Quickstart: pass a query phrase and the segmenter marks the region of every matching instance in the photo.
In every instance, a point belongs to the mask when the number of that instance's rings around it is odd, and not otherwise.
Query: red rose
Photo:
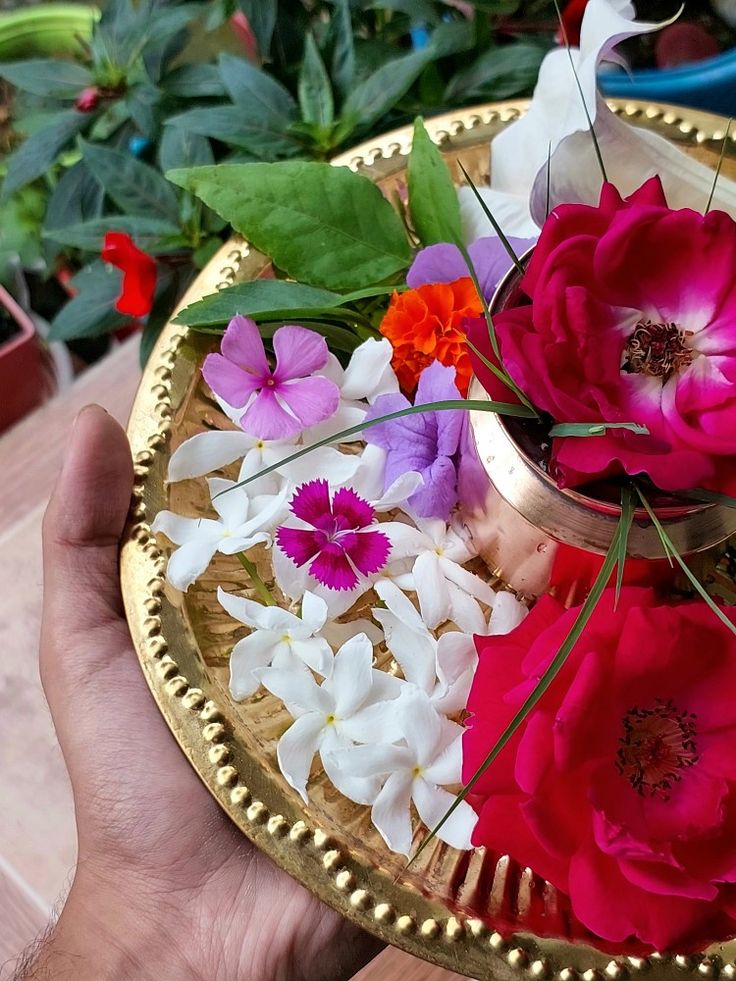
[[[551,467],[561,485],[577,485],[606,476],[647,473],[660,489],[677,490],[701,487],[729,492],[729,483],[736,484],[736,309],[736,223],[724,213],[668,209],[658,177],[653,178],[625,202],[611,185],[604,186],[599,207],[571,204],[555,208],[545,225],[522,285],[532,304],[504,311],[494,318],[505,368],[537,407],[549,413],[556,422],[636,422],[649,427],[650,437],[610,430],[600,437],[555,439]],[[487,355],[491,351],[483,324],[473,324],[468,334]],[[490,386],[489,373],[476,365],[478,375]]]
[[[588,929],[609,942],[637,939],[660,950],[698,947],[734,932],[736,906],[736,760],[736,638],[701,601],[660,606],[653,591],[632,586],[623,589],[617,611],[613,612],[613,589],[606,592],[567,663],[513,739],[477,785],[479,821],[473,840],[532,868],[569,896],[574,914]],[[467,706],[472,715],[464,740],[464,781],[472,776],[559,649],[578,612],[545,595],[511,635],[475,638],[480,660]]]
[[[105,235],[101,258],[123,272],[122,291],[115,305],[115,309],[119,312],[134,317],[146,317],[150,312],[153,304],[157,275],[156,262],[152,257],[137,247],[130,236],[124,233],[112,231]]]

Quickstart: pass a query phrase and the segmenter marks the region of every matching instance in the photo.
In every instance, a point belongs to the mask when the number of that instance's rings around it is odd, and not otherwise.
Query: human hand
[[[118,549],[130,498],[133,476],[129,447],[121,427],[99,407],[88,407],[77,417],[66,459],[44,520],[44,605],[40,660],[42,680],[73,787],[79,839],[79,860],[73,886],[59,921],[34,962],[20,977],[79,981],[117,979],[201,979],[217,981],[349,979],[379,949],[378,942],[346,922],[274,866],[230,822],[191,769],[158,712],[136,660],[123,611],[118,580]]]

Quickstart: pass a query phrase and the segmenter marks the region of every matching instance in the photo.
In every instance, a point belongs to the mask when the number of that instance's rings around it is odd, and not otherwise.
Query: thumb
[[[123,612],[118,576],[118,549],[129,505],[133,481],[132,461],[126,437],[121,427],[100,406],[89,406],[82,410],[75,421],[64,464],[46,512],[43,525],[44,594],[40,662],[42,679],[48,692],[61,688],[61,698],[69,680],[73,683],[108,662],[112,652],[130,648]]]

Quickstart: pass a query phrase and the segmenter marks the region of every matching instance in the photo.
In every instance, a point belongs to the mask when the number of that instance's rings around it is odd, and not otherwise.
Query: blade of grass
[[[590,591],[561,647],[533,690],[503,732],[483,762],[460,792],[442,819],[423,841],[405,868],[410,866],[420,855],[490,767],[543,696],[565,663],[591,617],[617,565],[621,539],[627,540],[633,514],[633,508],[628,516],[622,513],[603,563]]]
[[[470,339],[466,337],[466,343],[469,349],[473,352],[489,371],[510,389],[509,382],[509,376],[501,369],[484,355],[480,350]],[[535,411],[535,417],[539,416]]]
[[[559,0],[554,0],[554,4],[560,27],[562,39],[566,49],[575,81],[582,103],[589,129],[595,153],[601,172],[604,182],[607,183],[608,179],[600,147],[581,84],[579,78],[572,53],[566,29],[559,4]]]
[[[467,183],[473,192],[481,208],[491,224],[520,275],[524,273],[524,269],[513,247],[485,202],[463,164],[458,159],[458,165],[462,172]]]
[[[708,593],[693,572],[687,565],[651,507],[641,489],[637,486],[637,493],[655,528],[666,552],[670,553],[680,567],[695,590],[719,619],[736,636],[736,626],[729,619]]]
[[[319,448],[348,440],[352,437],[361,435],[364,431],[382,423],[408,416],[427,412],[464,410],[485,412],[522,418],[534,418],[536,413],[521,405],[482,400],[457,399],[432,402],[408,407],[363,422],[317,441],[296,451],[292,454],[245,479],[218,493],[213,500],[237,488],[245,486],[297,460]]]
[[[649,435],[648,427],[631,422],[610,423],[606,422],[600,423],[567,423],[554,425],[550,430],[550,436],[555,437],[590,437],[602,435],[608,430],[624,430],[632,432],[638,435]]]
[[[713,182],[704,214],[707,215],[710,211],[723,164],[727,146],[733,121],[733,116],[728,121],[726,130],[722,145],[718,163],[715,173]]]
[[[489,306],[482,289],[473,262],[464,243],[458,242],[457,245],[465,261],[482,307],[488,331],[489,339],[494,355],[501,366],[502,361],[495,328]],[[514,393],[521,403],[531,411],[534,417],[538,417],[538,414],[529,400],[518,386],[503,368],[495,370],[491,368],[500,380]],[[485,363],[490,367],[490,362]]]
[[[626,534],[619,536],[618,545],[618,551],[616,563],[616,581],[614,603],[614,612],[617,608],[623,583],[628,541],[628,530]],[[629,530],[633,521],[634,509],[634,499],[633,488],[628,484],[622,489],[621,502],[621,521],[623,526]]]
[[[237,558],[249,577],[256,592],[266,606],[276,606],[277,604],[270,591],[258,573],[256,565],[249,560],[243,552],[236,553]]]
[[[736,508],[736,497],[734,497],[716,492],[698,489],[691,491],[678,491],[676,496],[686,498],[694,502],[719,504],[726,507],[732,508]]]

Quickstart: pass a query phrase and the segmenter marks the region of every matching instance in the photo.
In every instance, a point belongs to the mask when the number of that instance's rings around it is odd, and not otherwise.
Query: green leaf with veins
[[[330,127],[334,117],[334,102],[331,84],[322,57],[312,34],[306,36],[303,60],[298,81],[299,104],[303,121],[321,127]]]
[[[73,138],[89,124],[91,117],[75,110],[68,110],[56,115],[53,121],[27,138],[20,147],[6,161],[7,170],[2,189],[2,197],[7,198],[10,194],[46,173],[55,163],[60,152],[70,143]]]
[[[93,84],[93,77],[88,69],[73,62],[57,59],[43,59],[39,58],[15,62],[0,63],[0,76],[17,88],[29,93],[47,98],[75,99],[82,89]]]
[[[284,162],[272,164],[223,165],[170,172],[168,176],[175,183],[195,193],[289,276],[309,285],[331,289],[355,289],[384,282],[406,268],[411,260],[411,248],[400,218],[372,181],[345,168],[317,162]]]
[[[408,168],[409,208],[414,228],[424,246],[444,242],[457,243],[463,240],[461,215],[457,192],[446,164],[439,149],[430,138],[422,119],[415,120],[412,147]]]
[[[179,204],[176,192],[156,169],[123,151],[82,141],[83,159],[91,172],[104,189],[109,199],[124,212],[151,217],[157,217],[177,225],[179,220]]]

